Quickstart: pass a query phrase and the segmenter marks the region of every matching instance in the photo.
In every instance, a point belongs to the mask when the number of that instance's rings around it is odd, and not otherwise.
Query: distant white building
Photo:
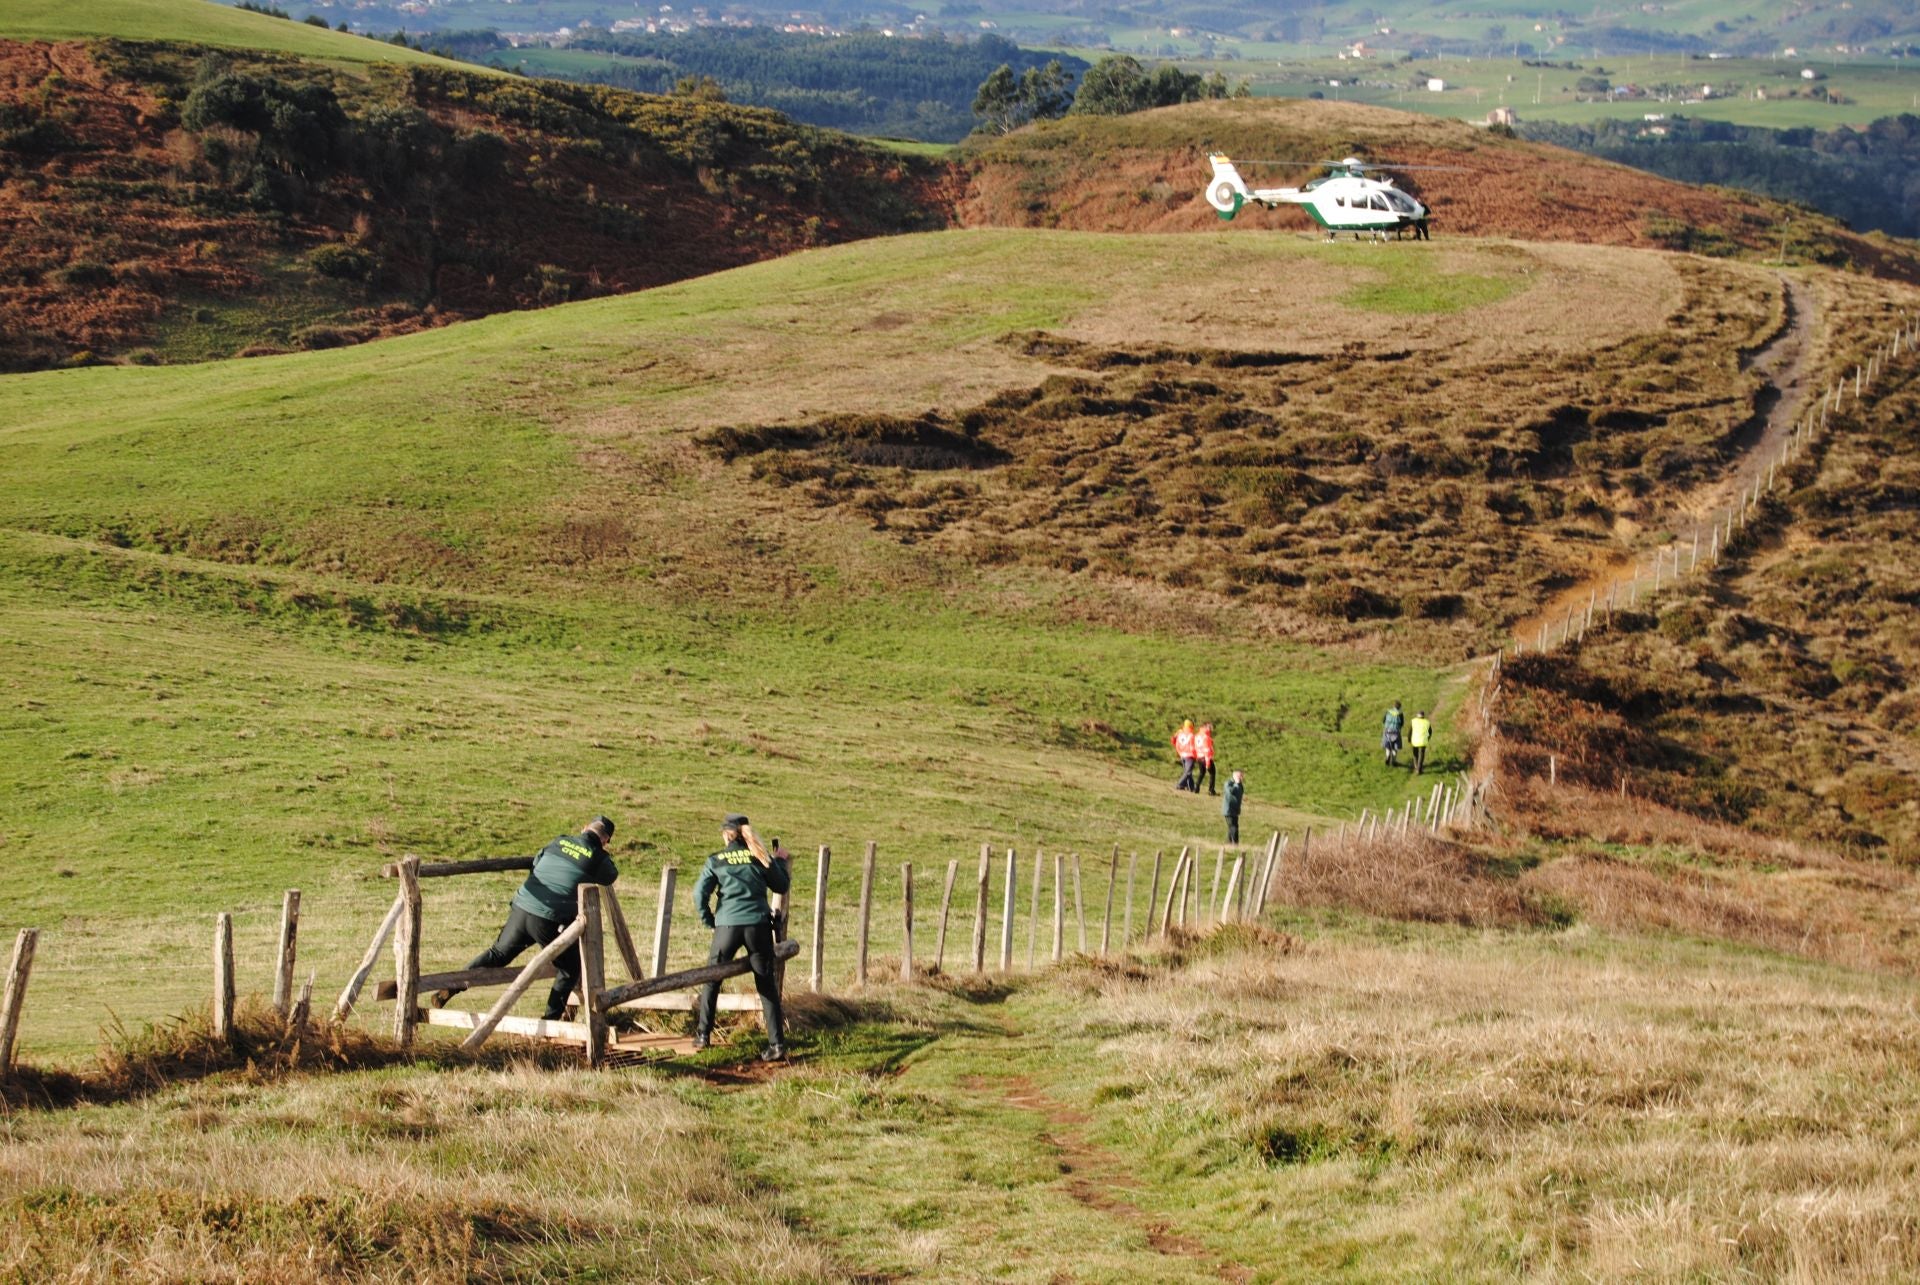
[[[1802,68],[1799,74],[1801,79],[1808,81],[1817,80],[1817,72],[1812,68]]]
[[[1434,77],[1428,79],[1426,86],[1427,90],[1431,92],[1442,92],[1446,90],[1447,86],[1446,81],[1442,78]]]

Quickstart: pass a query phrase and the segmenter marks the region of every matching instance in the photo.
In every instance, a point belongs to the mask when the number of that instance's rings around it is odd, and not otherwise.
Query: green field
[[[1297,98],[1312,95],[1472,121],[1483,120],[1496,106],[1510,106],[1520,118],[1582,123],[1603,119],[1636,120],[1651,112],[1782,129],[1860,127],[1878,118],[1920,110],[1920,72],[1898,63],[1821,57],[1792,60],[1748,59],[1704,60],[1665,55],[1592,56],[1561,51],[1550,66],[1529,66],[1513,58],[1424,58],[1409,62],[1386,54],[1366,61],[1276,55],[1235,60],[1176,60],[1192,70],[1218,71],[1236,83],[1244,79],[1256,95]],[[1578,87],[1598,70],[1613,85],[1638,85],[1645,94],[1618,98]],[[1436,93],[1424,87],[1429,77],[1445,80],[1447,88]],[[1812,83],[1799,77],[1802,68],[1814,68],[1823,78]],[[1828,92],[1831,102],[1810,96],[1816,86]]]
[[[767,517],[744,539],[724,520],[730,476],[688,450],[699,424],[838,406],[949,404],[1006,375],[1005,329],[1096,321],[1116,305],[1083,289],[1093,262],[1147,284],[1188,270],[1165,240],[994,233],[905,238],[817,252],[643,294],[491,319],[367,347],[197,367],[95,369],[10,378],[0,447],[22,486],[0,498],[0,642],[9,656],[0,863],[10,876],[0,922],[46,928],[25,1039],[37,1055],[80,1053],[106,1017],[158,1018],[196,1002],[213,912],[237,911],[244,968],[258,981],[283,887],[306,892],[305,958],[336,986],[392,890],[372,873],[401,852],[448,856],[525,852],[601,809],[617,817],[632,918],[649,915],[656,870],[670,860],[690,874],[723,811],[742,807],[804,854],[826,842],[841,856],[834,903],[850,904],[860,843],[881,843],[884,905],[909,859],[923,878],[986,843],[1086,853],[1090,900],[1103,894],[1105,854],[1219,842],[1217,803],[1174,794],[1164,739],[1182,715],[1214,717],[1226,764],[1249,771],[1248,837],[1396,803],[1426,786],[1372,767],[1378,712],[1393,697],[1443,710],[1438,765],[1457,764],[1451,667],[1408,647],[1362,656],[1276,641],[1210,612],[1191,636],[1057,577],[959,567],[834,517]],[[462,963],[496,925],[511,879],[433,887],[428,945],[436,967]],[[1294,238],[1235,238],[1205,251],[1243,272],[1309,255]],[[825,368],[811,356],[849,314],[886,317]],[[1454,277],[1407,266],[1390,289],[1444,295]],[[1148,292],[1124,305],[1143,325],[1161,325]],[[875,937],[889,951],[899,932],[889,910]],[[681,953],[698,953],[690,918],[682,919]]]
[[[224,47],[270,50],[326,61],[427,63],[449,67],[448,61],[413,49],[247,11],[209,0],[10,0],[0,11],[0,37],[31,40],[60,40],[110,37],[125,40],[177,41]]]

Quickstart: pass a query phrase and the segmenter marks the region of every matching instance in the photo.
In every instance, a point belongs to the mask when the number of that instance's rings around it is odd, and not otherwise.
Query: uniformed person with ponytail
[[[785,894],[791,885],[786,861],[775,860],[754,832],[746,815],[732,814],[724,819],[721,835],[724,847],[707,858],[693,892],[701,922],[715,930],[708,963],[730,962],[744,946],[761,1002],[768,1043],[760,1060],[777,1061],[786,1056],[772,913],[768,893]],[[720,986],[716,981],[700,991],[693,1038],[695,1050],[706,1048],[710,1041]]]

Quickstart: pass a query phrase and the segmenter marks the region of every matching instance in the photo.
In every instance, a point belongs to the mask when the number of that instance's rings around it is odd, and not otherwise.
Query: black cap
[[[723,827],[731,829],[739,829],[750,824],[748,817],[741,814],[730,814],[723,819]]]
[[[613,821],[604,814],[596,817],[589,823],[588,830],[598,832],[603,841],[610,841],[613,836],[615,828]]]

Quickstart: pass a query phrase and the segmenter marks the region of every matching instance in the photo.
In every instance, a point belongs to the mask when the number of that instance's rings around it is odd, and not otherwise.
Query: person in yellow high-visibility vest
[[[1431,737],[1431,725],[1425,711],[1419,711],[1409,722],[1409,731],[1408,742],[1412,757],[1413,770],[1416,775],[1423,774],[1427,748]]]

